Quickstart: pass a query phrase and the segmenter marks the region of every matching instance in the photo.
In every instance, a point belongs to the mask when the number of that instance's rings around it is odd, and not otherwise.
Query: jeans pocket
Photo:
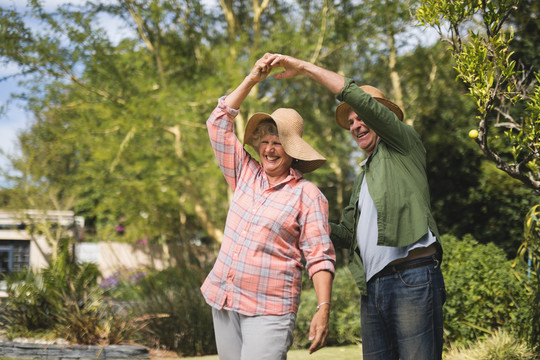
[[[410,287],[415,287],[429,285],[431,282],[431,278],[429,268],[426,266],[417,268],[410,269],[399,272],[399,277],[403,285]]]

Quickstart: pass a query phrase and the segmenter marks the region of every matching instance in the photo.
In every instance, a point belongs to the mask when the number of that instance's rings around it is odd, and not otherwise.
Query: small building
[[[7,274],[28,267],[35,269],[43,267],[47,265],[48,249],[47,241],[44,235],[32,235],[29,231],[30,227],[40,224],[50,227],[54,227],[61,226],[72,235],[72,229],[84,227],[84,219],[74,215],[73,211],[56,211],[22,210],[18,211],[12,210],[0,210],[0,274]]]
[[[19,271],[28,268],[35,270],[47,267],[53,250],[46,237],[36,228],[57,230],[61,227],[65,235],[76,237],[76,231],[82,231],[84,224],[84,218],[74,215],[73,211],[7,210],[0,210],[0,276]],[[148,244],[144,242],[133,244],[104,241],[94,243],[84,242],[76,243],[74,249],[75,259],[80,262],[89,262],[97,264],[103,278],[107,278],[122,270],[149,268],[161,270],[177,263],[172,254],[181,250],[181,246],[177,244],[172,245]],[[0,280],[0,297],[5,297],[5,282]]]

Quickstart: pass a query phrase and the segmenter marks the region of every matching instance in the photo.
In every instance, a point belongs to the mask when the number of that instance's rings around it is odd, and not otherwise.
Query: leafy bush
[[[33,271],[23,271],[6,277],[7,289],[8,297],[4,300],[0,323],[5,329],[8,337],[27,336],[34,332],[43,332],[54,327],[54,323],[49,315],[53,309],[47,296],[46,286],[42,274],[31,272]]]
[[[529,291],[525,269],[512,266],[512,261],[507,260],[504,251],[493,244],[483,245],[470,236],[465,236],[462,241],[451,235],[443,235],[442,240],[444,255],[442,270],[444,275],[447,293],[447,300],[443,308],[444,314],[445,342],[457,345],[463,345],[489,335],[499,328],[515,333],[522,337],[526,333]],[[350,273],[347,268],[339,268],[334,279],[328,345],[354,344],[361,341],[360,306],[360,295]],[[309,281],[305,281],[297,320],[294,347],[305,348],[309,346],[308,338],[309,326],[317,304],[316,294]]]
[[[524,241],[518,251],[518,259],[527,260],[530,264],[531,272],[530,276],[534,279],[530,285],[532,289],[532,295],[530,301],[530,319],[531,327],[529,337],[530,343],[540,348],[540,203],[530,209],[525,220],[524,233]]]
[[[492,244],[482,245],[469,235],[460,240],[452,236],[446,235],[441,238],[444,250],[443,269],[447,293],[447,300],[444,306],[444,317],[445,341],[455,344],[464,344],[473,340],[483,337],[499,328],[523,332],[527,309],[527,288],[524,283],[526,276],[524,269],[512,268],[511,262],[507,260],[504,251]]]
[[[360,343],[360,293],[348,269],[344,267],[337,269],[333,284],[330,318],[329,331],[327,342],[328,346]],[[304,288],[301,295],[301,300],[296,322],[295,337],[293,346],[297,348],[307,348],[311,343],[308,339],[309,327],[317,305],[317,299],[315,291],[309,282],[305,282]]]
[[[154,271],[130,273],[118,282],[111,281],[117,285],[113,292],[117,299],[129,301],[133,314],[144,321],[146,325],[137,333],[138,341],[152,348],[162,348],[175,351],[183,356],[213,354],[217,353],[214,334],[211,307],[207,305],[200,291],[200,287],[207,271],[197,267],[183,268],[172,267],[159,272]]]
[[[491,336],[479,341],[472,345],[456,347],[452,348],[444,357],[445,360],[467,360],[471,359],[480,360],[530,360],[539,359],[539,356],[522,341],[513,337],[504,331],[497,331]]]
[[[69,242],[65,241],[59,248],[59,254],[52,259],[48,267],[37,272],[28,270],[13,274],[7,277],[7,289],[8,297],[4,303],[5,311],[1,314],[0,323],[5,329],[6,334],[9,338],[22,337],[58,337],[81,344],[95,344],[110,343],[115,344],[130,337],[137,329],[136,324],[132,322],[127,314],[119,314],[114,312],[111,305],[106,302],[107,298],[106,292],[98,284],[99,272],[96,265],[87,263],[80,265],[74,262],[69,252]],[[121,322],[128,325],[123,327],[116,326]]]

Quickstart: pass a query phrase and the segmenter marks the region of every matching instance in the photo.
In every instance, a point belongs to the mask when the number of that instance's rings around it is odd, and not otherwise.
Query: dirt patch
[[[149,354],[150,359],[154,360],[155,359],[180,359],[180,358],[176,352],[172,351],[164,350],[160,350],[150,349]]]

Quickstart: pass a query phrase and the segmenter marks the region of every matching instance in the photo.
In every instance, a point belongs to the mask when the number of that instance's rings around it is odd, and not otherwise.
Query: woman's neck
[[[282,176],[272,177],[267,175],[267,179],[269,183],[269,184],[273,186],[278,184],[284,180],[287,176]]]

